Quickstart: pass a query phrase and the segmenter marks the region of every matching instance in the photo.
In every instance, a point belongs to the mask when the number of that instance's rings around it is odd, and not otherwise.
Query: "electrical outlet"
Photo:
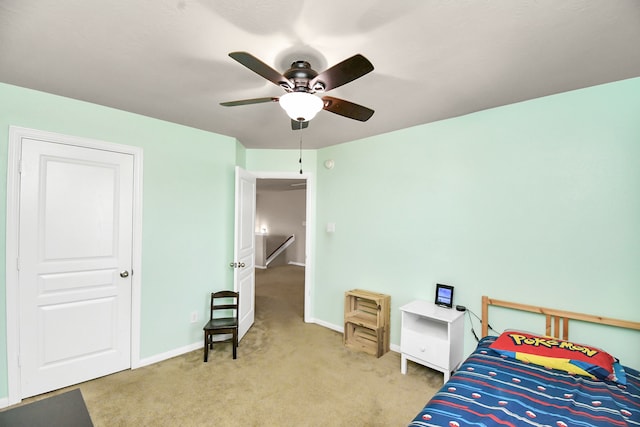
[[[197,311],[193,311],[191,314],[190,319],[191,323],[196,323],[198,320],[198,313]]]

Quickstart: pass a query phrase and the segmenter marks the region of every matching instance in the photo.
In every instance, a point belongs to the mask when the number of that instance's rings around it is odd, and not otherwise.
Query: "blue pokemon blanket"
[[[444,427],[487,426],[551,426],[555,427],[620,426],[640,426],[640,372],[625,366],[626,385],[606,380],[595,379],[537,365],[506,357],[489,347],[498,337],[484,337],[477,348],[410,424],[413,427],[439,426]]]

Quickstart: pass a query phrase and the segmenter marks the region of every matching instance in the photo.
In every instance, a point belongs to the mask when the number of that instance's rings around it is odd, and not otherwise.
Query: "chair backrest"
[[[239,308],[239,292],[229,291],[225,290],[211,293],[210,319],[214,319],[214,312],[221,310],[233,310],[233,315],[225,317],[233,317],[238,318]]]

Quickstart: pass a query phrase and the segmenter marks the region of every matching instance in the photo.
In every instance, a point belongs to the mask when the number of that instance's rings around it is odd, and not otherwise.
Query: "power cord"
[[[465,312],[469,313],[469,321],[472,333],[477,342],[480,340],[476,332],[474,327],[472,315],[479,321],[480,325],[482,325],[482,320],[478,315],[468,308],[466,308]],[[492,327],[488,322],[487,324],[488,328],[493,331],[499,334],[499,332]]]

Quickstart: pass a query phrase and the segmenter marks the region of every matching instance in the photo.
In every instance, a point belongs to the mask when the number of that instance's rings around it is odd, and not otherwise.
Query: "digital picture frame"
[[[453,304],[454,287],[449,285],[440,284],[436,284],[435,299],[435,304],[439,306],[448,308],[452,308]]]

